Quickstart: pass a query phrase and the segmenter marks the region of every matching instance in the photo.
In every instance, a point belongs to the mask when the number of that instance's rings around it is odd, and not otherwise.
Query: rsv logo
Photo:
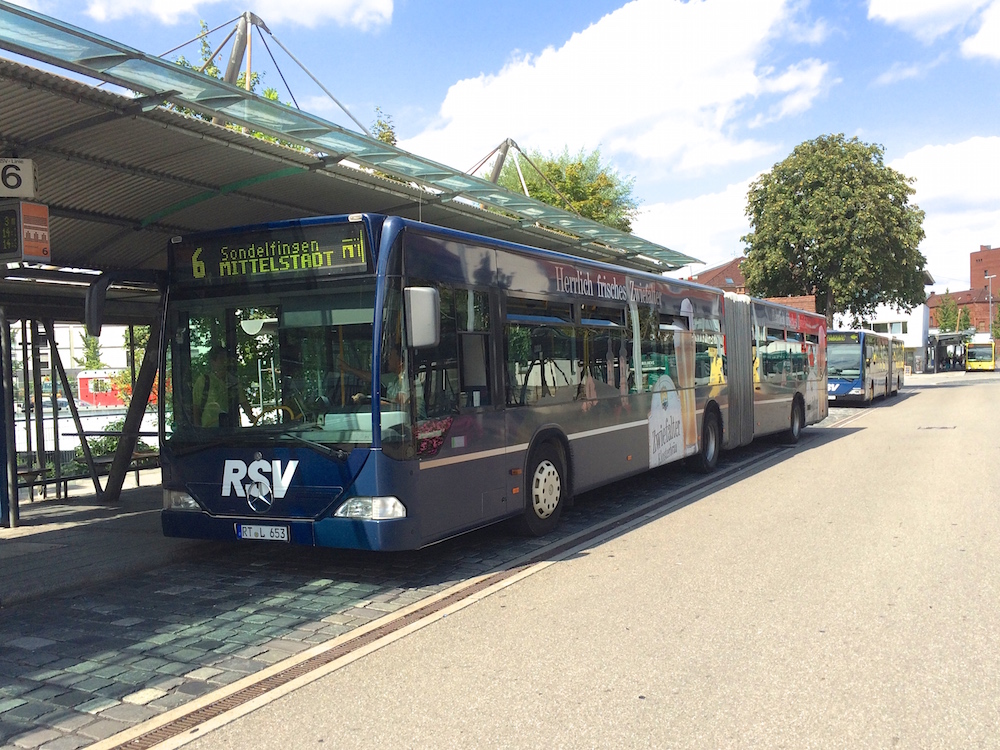
[[[250,508],[256,512],[263,513],[269,509],[275,499],[280,499],[284,497],[297,469],[298,460],[291,460],[283,469],[280,460],[264,461],[258,453],[249,465],[245,461],[227,459],[224,465],[222,491],[222,497],[236,496],[247,499]]]

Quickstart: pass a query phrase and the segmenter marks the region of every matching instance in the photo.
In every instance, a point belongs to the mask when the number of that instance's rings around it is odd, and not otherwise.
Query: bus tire
[[[521,531],[528,536],[542,536],[554,530],[559,522],[567,490],[567,481],[565,465],[560,451],[547,441],[534,450],[527,465],[528,470],[525,475],[525,507],[520,522]]]
[[[805,424],[802,402],[797,397],[793,402],[790,417],[789,427],[785,435],[786,441],[793,444],[798,442]]]
[[[716,467],[719,460],[721,441],[721,430],[717,413],[713,410],[707,410],[704,415],[699,453],[689,459],[689,466],[698,472],[705,474],[711,473]]]

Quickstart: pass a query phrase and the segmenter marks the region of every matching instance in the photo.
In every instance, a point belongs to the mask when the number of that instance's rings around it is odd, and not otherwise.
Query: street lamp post
[[[988,314],[988,331],[990,340],[993,340],[992,328],[993,324],[992,307],[992,279],[996,277],[996,274],[992,275],[986,276],[989,285]]]

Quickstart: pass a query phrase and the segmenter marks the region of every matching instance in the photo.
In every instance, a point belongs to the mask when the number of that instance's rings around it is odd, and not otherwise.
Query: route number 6
[[[192,257],[192,269],[193,277],[199,279],[205,278],[206,274],[206,270],[205,263],[199,259],[202,252],[202,248],[198,248],[194,253]]]
[[[3,187],[9,190],[17,190],[22,186],[23,182],[20,172],[20,165],[16,164],[5,164],[0,171],[0,181],[2,181]]]
[[[35,197],[36,181],[34,163],[30,159],[10,158],[0,158],[0,198],[20,198],[31,199]]]

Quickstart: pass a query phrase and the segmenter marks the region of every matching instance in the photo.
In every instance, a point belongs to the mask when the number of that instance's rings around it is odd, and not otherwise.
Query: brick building
[[[1000,248],[993,248],[989,245],[981,245],[979,251],[970,253],[970,290],[951,291],[947,293],[957,305],[960,313],[964,309],[968,311],[971,325],[977,332],[986,332],[990,330],[989,320],[991,312],[995,320],[998,313],[998,299],[1000,292]],[[937,311],[944,299],[945,294],[932,294],[928,299],[927,304],[930,310],[931,327],[938,327]]]
[[[741,269],[741,265],[744,258],[738,257],[723,265],[708,269],[690,277],[692,281],[724,290],[740,294],[746,294],[746,279]],[[815,298],[810,295],[796,296],[768,298],[768,300],[809,312],[816,312]]]

